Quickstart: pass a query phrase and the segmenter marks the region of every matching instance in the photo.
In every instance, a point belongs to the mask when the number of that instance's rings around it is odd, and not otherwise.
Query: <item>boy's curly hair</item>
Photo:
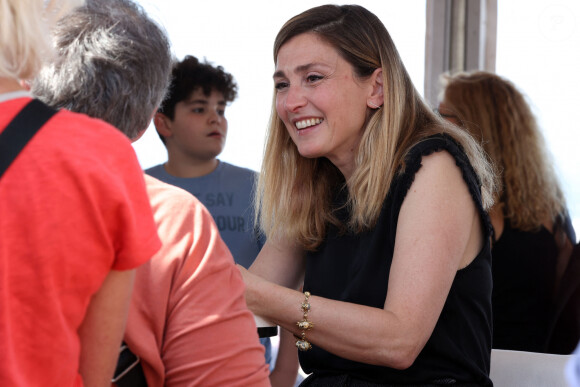
[[[207,61],[201,62],[194,56],[188,55],[181,61],[176,62],[173,66],[171,83],[167,94],[158,111],[172,120],[174,119],[175,109],[176,104],[182,101],[187,100],[196,89],[201,88],[206,96],[210,95],[213,90],[217,91],[223,94],[226,102],[232,102],[237,96],[237,91],[238,87],[233,77],[230,73],[225,72],[222,66],[214,66]]]

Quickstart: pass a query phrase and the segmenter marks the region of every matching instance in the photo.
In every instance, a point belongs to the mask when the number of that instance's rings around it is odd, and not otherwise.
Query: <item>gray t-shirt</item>
[[[247,268],[252,264],[263,245],[264,241],[254,226],[253,192],[256,173],[249,169],[239,167],[220,161],[216,169],[208,175],[194,178],[182,178],[173,176],[167,173],[163,165],[158,165],[146,170],[146,173],[162,181],[182,188],[196,196],[207,208],[215,220],[221,236],[233,255],[235,262]]]

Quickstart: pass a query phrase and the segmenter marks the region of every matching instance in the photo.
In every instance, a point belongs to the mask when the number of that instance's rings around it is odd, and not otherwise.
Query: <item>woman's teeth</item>
[[[320,124],[323,120],[319,118],[311,118],[313,119],[308,119],[296,122],[296,124],[295,124],[297,129],[302,129],[315,125]]]

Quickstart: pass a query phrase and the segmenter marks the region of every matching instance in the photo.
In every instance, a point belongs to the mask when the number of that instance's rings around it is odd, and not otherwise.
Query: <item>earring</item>
[[[372,108],[377,109],[379,109],[383,106],[381,105],[382,106],[377,105],[374,103],[370,101],[368,101],[368,106],[369,104]]]

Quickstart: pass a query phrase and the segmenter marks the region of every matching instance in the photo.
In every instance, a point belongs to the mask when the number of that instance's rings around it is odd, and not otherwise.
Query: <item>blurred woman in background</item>
[[[444,88],[438,110],[443,117],[463,128],[480,141],[500,174],[501,186],[490,213],[493,230],[492,254],[493,264],[493,347],[501,349],[535,351],[533,352],[559,351],[549,343],[552,333],[550,327],[554,324],[553,303],[560,280],[567,266],[572,244],[576,240],[567,215],[565,199],[543,137],[536,120],[524,96],[511,82],[493,73],[479,71],[442,77]],[[564,351],[570,353],[578,339],[569,336],[570,349]]]

